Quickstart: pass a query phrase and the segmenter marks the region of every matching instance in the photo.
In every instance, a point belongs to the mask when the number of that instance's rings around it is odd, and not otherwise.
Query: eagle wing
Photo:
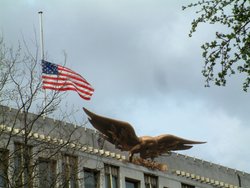
[[[186,139],[172,135],[166,134],[162,135],[160,135],[154,138],[158,141],[157,142],[159,154],[167,153],[167,152],[171,151],[182,150],[186,150],[192,148],[194,144],[202,144],[207,142],[195,141]]]
[[[133,128],[129,123],[101,116],[89,111],[85,108],[83,108],[83,109],[88,116],[89,117],[88,119],[89,121],[93,126],[95,128],[103,134],[107,140],[113,144],[118,148],[122,150],[129,151],[131,148],[139,143],[139,139],[136,134]]]

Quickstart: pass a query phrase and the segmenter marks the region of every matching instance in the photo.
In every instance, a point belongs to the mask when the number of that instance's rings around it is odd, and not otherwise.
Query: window
[[[7,187],[7,183],[8,167],[8,150],[0,149],[0,188],[2,188]]]
[[[145,182],[145,188],[157,188],[158,186],[158,178],[155,176],[145,174],[144,176]]]
[[[14,173],[15,183],[17,187],[27,188],[31,188],[33,183],[32,178],[32,174],[33,170],[31,158],[32,147],[30,146],[18,143],[14,143]]]
[[[56,183],[56,162],[55,160],[51,160],[42,158],[39,158],[38,164],[39,170],[39,187],[41,188],[48,187],[52,188],[55,187]]]
[[[139,181],[128,179],[126,177],[125,182],[126,188],[139,188]]]
[[[105,188],[118,188],[118,167],[117,167],[110,165],[105,165]]]
[[[181,186],[181,188],[195,188],[195,186],[182,183]]]
[[[62,168],[63,172],[63,187],[66,188],[78,188],[78,160],[76,156],[66,155],[64,155],[63,158]]]
[[[84,184],[85,186],[83,187],[88,188],[98,188],[99,186],[99,172],[91,169],[84,169]]]

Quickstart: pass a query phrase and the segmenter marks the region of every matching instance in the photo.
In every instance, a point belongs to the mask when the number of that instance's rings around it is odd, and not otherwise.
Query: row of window
[[[7,178],[8,176],[8,166],[11,154],[9,154],[8,150],[0,150],[0,188],[7,187],[7,184],[11,182],[15,184],[15,187],[32,188],[34,183],[35,179],[38,180],[37,185],[42,188],[48,187],[52,188],[57,186],[65,188],[79,188],[79,180],[78,157],[66,154],[62,155],[61,170],[62,173],[58,174],[58,165],[56,160],[51,159],[39,158],[36,162],[32,161],[32,147],[26,146],[19,143],[15,143],[13,156],[14,162],[13,175],[12,179]],[[119,188],[119,168],[115,166],[111,165],[104,165],[105,181],[105,188]],[[85,188],[100,188],[100,172],[95,169],[90,169],[84,168],[83,171],[84,180],[83,180]],[[145,188],[158,188],[158,177],[146,174],[144,176]],[[140,181],[135,180],[127,178],[125,178],[125,182],[126,188],[140,188]],[[193,186],[182,184],[182,188],[194,188]],[[36,175],[34,175],[34,171],[37,171]]]

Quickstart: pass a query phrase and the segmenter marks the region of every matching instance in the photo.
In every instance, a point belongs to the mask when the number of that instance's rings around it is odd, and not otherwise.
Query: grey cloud
[[[198,150],[194,149],[186,152],[208,160],[219,161],[225,158],[224,164],[234,167],[249,170],[250,166],[243,162],[239,165],[239,150],[235,147],[231,155],[232,143],[228,137],[234,136],[238,143],[243,142],[248,142],[249,123],[248,109],[250,105],[249,94],[242,92],[239,86],[239,77],[233,77],[227,87],[223,88],[214,87],[204,89],[204,79],[201,75],[202,63],[200,47],[202,42],[211,38],[211,34],[216,28],[203,26],[193,38],[187,38],[191,20],[195,17],[193,11],[181,12],[182,1],[175,2],[162,0],[116,1],[112,0],[96,1],[90,0],[82,1],[78,0],[68,1],[57,0],[53,1],[10,1],[1,1],[0,10],[0,27],[7,41],[13,44],[21,37],[20,30],[29,41],[34,36],[33,27],[38,31],[38,18],[37,11],[44,10],[44,24],[45,48],[48,54],[48,60],[57,63],[63,62],[62,50],[66,51],[68,56],[67,66],[83,75],[95,88],[95,93],[91,101],[87,102],[77,98],[77,94],[70,92],[65,99],[80,109],[84,106],[89,108],[98,113],[131,122],[140,134],[150,134],[171,133],[186,137],[199,139],[206,138],[208,144]],[[240,161],[248,161],[250,152],[244,151]],[[217,137],[218,133],[223,134],[224,129],[233,129],[221,137]],[[81,110],[76,115],[80,120],[84,116]],[[215,138],[218,139],[218,147],[213,147]]]

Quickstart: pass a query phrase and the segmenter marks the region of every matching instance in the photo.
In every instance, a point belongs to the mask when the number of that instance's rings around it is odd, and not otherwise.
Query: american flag
[[[55,64],[42,60],[42,75],[43,89],[49,89],[53,90],[62,91],[72,90],[77,92],[80,96],[82,98],[86,100],[90,100],[90,99],[93,94],[94,90],[93,88],[82,76],[68,68]]]

